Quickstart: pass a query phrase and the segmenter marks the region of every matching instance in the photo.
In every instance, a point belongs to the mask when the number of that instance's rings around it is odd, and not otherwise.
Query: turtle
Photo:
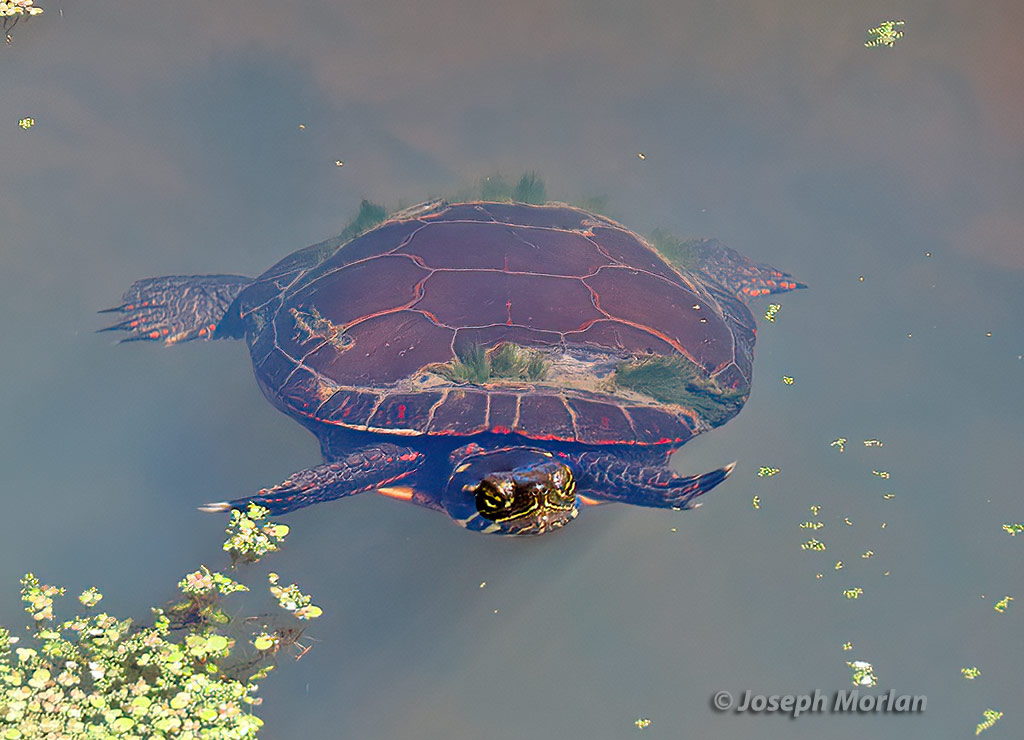
[[[755,263],[715,239],[680,241],[646,239],[606,216],[566,204],[438,200],[398,212],[353,239],[349,233],[294,252],[255,279],[239,275],[169,276],[138,280],[124,294],[117,323],[104,329],[127,332],[122,341],[149,340],[171,345],[192,340],[246,339],[260,389],[271,403],[309,429],[320,441],[324,461],[256,494],[199,507],[205,511],[227,511],[259,504],[276,516],[316,503],[371,491],[437,510],[470,531],[510,535],[550,533],[575,519],[583,506],[612,502],[678,510],[697,507],[699,497],[729,477],[735,462],[700,475],[679,475],[668,468],[668,456],[694,436],[722,424],[737,414],[749,395],[756,326],[747,302],[759,296],[807,287],[771,266]]]

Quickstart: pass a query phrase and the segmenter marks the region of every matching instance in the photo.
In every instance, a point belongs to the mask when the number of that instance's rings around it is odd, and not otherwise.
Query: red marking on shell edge
[[[502,426],[496,426],[491,428],[492,433],[505,434],[509,434],[513,432],[510,428]]]

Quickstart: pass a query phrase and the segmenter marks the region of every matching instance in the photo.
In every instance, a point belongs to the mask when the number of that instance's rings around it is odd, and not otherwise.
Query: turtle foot
[[[735,466],[735,462],[703,474],[691,476],[679,476],[664,466],[641,463],[624,463],[614,456],[600,453],[585,453],[577,459],[583,492],[598,499],[659,508],[685,509],[694,508],[698,505],[693,500],[714,488],[731,474]]]
[[[209,276],[171,276],[143,279],[134,283],[123,296],[122,305],[100,311],[100,313],[120,313],[122,321],[98,331],[122,331],[128,334],[121,341],[162,341],[168,345],[190,340],[218,338],[223,335],[218,328],[234,298],[252,281],[246,277],[231,275],[213,275]]]
[[[281,483],[260,491],[256,495],[225,502],[212,502],[199,507],[201,511],[215,513],[246,509],[250,503],[266,508],[275,516],[314,504],[386,487],[411,475],[422,465],[425,455],[412,449],[391,444],[382,444],[377,446],[365,448],[349,454],[345,458],[294,473]]]

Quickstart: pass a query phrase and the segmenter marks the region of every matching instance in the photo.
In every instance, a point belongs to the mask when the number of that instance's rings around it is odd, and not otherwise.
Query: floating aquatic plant
[[[34,738],[180,738],[184,740],[243,740],[255,738],[263,722],[251,709],[260,702],[255,682],[270,672],[273,654],[284,644],[295,644],[295,630],[260,631],[248,641],[259,651],[255,659],[236,655],[236,638],[223,631],[231,620],[219,604],[222,596],[248,589],[242,584],[202,565],[177,584],[185,599],[165,609],[153,609],[153,625],[141,625],[94,610],[104,596],[93,586],[77,597],[87,613],[59,622],[54,611],[65,589],[43,583],[31,572],[22,578],[21,597],[35,625],[25,645],[0,626],[0,739],[11,740]],[[235,512],[228,526],[225,548],[237,560],[253,561],[276,549],[288,528],[264,520],[268,512],[252,506],[245,514]],[[271,591],[288,611],[300,619],[314,618],[322,612],[294,585],[282,589],[273,580]]]
[[[892,48],[897,40],[903,37],[903,32],[900,28],[906,24],[903,20],[888,20],[881,23],[877,26],[868,30],[864,46],[870,48],[883,46]]]

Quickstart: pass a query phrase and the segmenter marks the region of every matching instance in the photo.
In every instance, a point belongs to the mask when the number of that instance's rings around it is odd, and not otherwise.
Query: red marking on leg
[[[207,330],[205,327],[200,329],[198,333],[200,337],[204,336],[207,334]]]
[[[158,339],[160,335],[159,331],[155,331],[150,332],[148,336],[152,339]]]
[[[139,325],[139,321],[137,320],[135,320],[131,322],[130,325],[131,328],[135,328]]]

